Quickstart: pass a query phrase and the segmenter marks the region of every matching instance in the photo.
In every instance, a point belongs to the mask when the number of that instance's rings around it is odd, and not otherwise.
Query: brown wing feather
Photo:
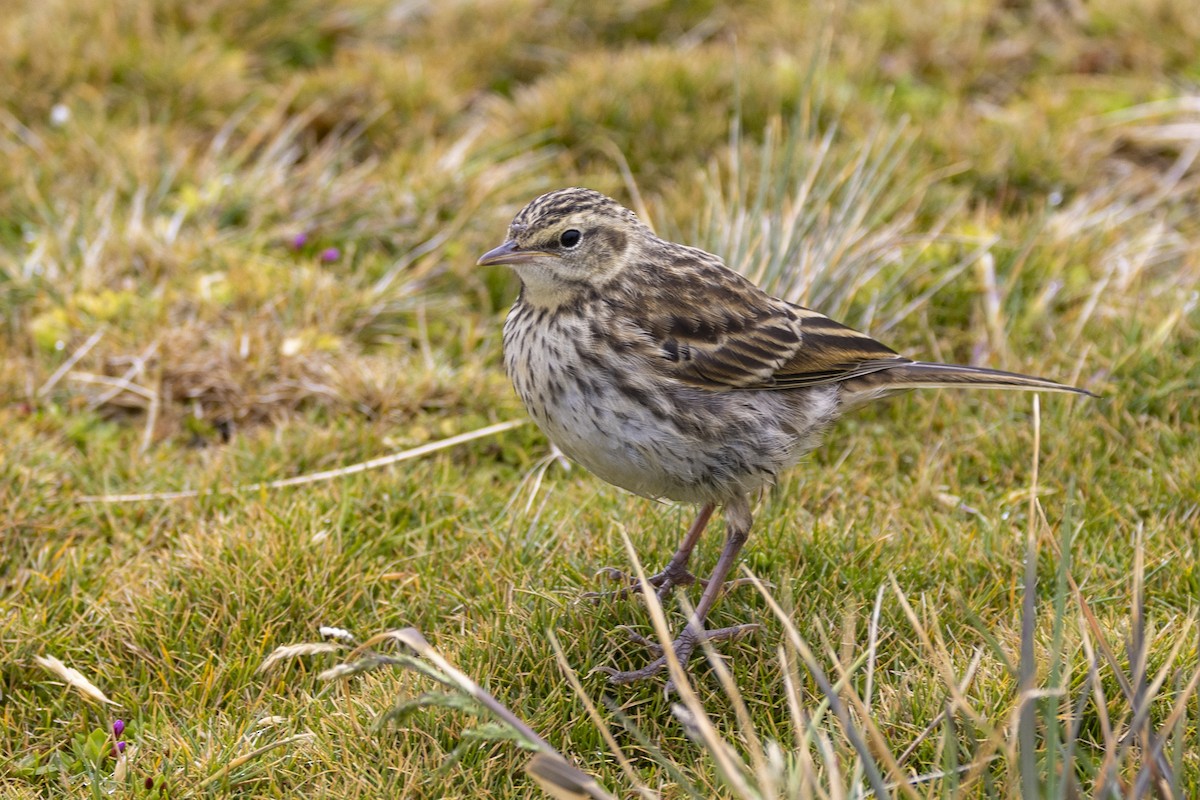
[[[890,369],[911,361],[871,337],[839,323],[815,311],[797,306],[790,306],[800,317],[802,334],[802,348],[774,375],[777,388],[793,388],[840,381]]]
[[[609,302],[622,304],[625,320],[636,320],[636,330],[628,330],[618,337],[667,377],[711,390],[795,388],[845,380],[909,362],[886,346],[823,315],[770,296],[749,281],[725,267],[719,259],[703,251],[673,245],[674,269],[661,271],[647,296],[610,298]]]

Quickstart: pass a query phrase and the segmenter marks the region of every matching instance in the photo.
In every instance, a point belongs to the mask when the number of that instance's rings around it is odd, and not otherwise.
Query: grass
[[[321,678],[349,654],[332,645],[259,669],[276,648],[318,640],[320,625],[348,629],[357,639],[412,626],[489,698],[595,778],[592,796],[691,797],[1188,797],[1200,792],[1197,603],[1200,592],[1200,228],[1198,224],[1200,29],[1185,0],[1076,4],[869,0],[854,5],[514,2],[470,4],[135,2],[36,3],[11,15],[0,64],[0,779],[4,796],[511,797],[536,793],[528,759],[487,703],[442,668],[398,672],[386,637],[348,659],[365,669],[351,678]],[[555,460],[531,424],[382,468],[289,488],[263,485],[421,447],[524,415],[500,367],[499,326],[517,287],[507,272],[473,267],[524,201],[557,185],[588,185],[626,199],[665,234],[710,248],[775,290],[828,311],[915,356],[985,364],[1077,382],[1104,395],[1100,401],[944,392],[904,396],[843,421],[825,446],[760,500],[744,564],[772,589],[740,588],[716,608],[713,625],[759,620],[763,633],[721,649],[727,671],[701,663],[676,706],[651,685],[609,692],[592,666],[636,667],[647,654],[611,631],[623,623],[651,635],[652,616],[641,602],[577,603],[601,565],[632,568],[625,537],[648,568],[668,559],[691,509],[637,500]],[[197,498],[95,504],[86,496],[201,490]],[[42,666],[55,657],[112,702],[87,697],[79,677]],[[124,720],[125,753],[111,757],[113,719]],[[399,702],[415,699],[395,720],[373,725]],[[697,553],[702,567],[715,559],[716,537]]]

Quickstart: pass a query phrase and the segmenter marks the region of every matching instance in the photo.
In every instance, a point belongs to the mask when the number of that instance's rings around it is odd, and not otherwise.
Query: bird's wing
[[[816,311],[788,304],[800,321],[801,341],[793,356],[774,374],[774,388],[793,388],[842,381],[868,374],[891,369],[911,361],[869,336],[839,323]]]
[[[653,297],[633,298],[618,316],[631,326],[616,338],[628,348],[635,351],[663,375],[699,387],[714,390],[794,388],[841,381],[909,362],[888,347],[821,314],[772,297],[742,277],[723,269],[703,272],[689,280],[660,287]]]

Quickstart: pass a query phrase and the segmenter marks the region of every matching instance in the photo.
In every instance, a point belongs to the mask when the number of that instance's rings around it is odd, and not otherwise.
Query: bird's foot
[[[597,571],[596,577],[602,576],[611,581],[626,584],[619,589],[603,592],[587,592],[582,594],[580,598],[597,602],[606,599],[621,599],[640,592],[642,587],[637,578],[613,567],[605,567]],[[673,568],[673,564],[646,579],[656,590],[656,594],[661,602],[670,596],[671,590],[677,586],[687,586],[697,582],[697,578],[684,567]]]
[[[756,623],[748,623],[710,630],[694,627],[689,624],[671,646],[680,664],[686,669],[688,660],[703,639],[712,642],[726,640],[738,640],[751,633],[759,630],[763,627]],[[660,643],[639,634],[625,626],[620,626],[631,640],[648,648],[656,657],[654,661],[637,670],[619,671],[609,667],[597,667],[592,671],[607,674],[609,683],[615,685],[623,685],[651,678],[667,668],[667,658]],[[673,681],[667,681],[666,692],[674,691]]]

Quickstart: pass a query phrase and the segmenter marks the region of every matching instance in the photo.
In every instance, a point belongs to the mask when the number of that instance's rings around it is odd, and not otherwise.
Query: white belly
[[[506,324],[505,365],[519,395],[537,424],[566,455],[609,483],[643,496],[694,502],[721,502],[773,482],[776,475],[817,444],[820,434],[836,414],[838,393],[836,386],[785,392],[751,391],[714,392],[670,382],[650,366],[615,362],[610,370],[585,357],[594,352],[586,324],[562,320],[525,334],[518,341]]]

